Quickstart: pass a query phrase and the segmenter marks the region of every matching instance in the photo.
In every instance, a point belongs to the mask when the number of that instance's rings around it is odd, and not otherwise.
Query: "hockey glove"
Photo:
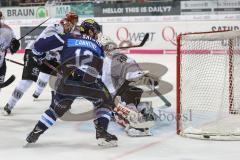
[[[18,39],[13,38],[10,43],[10,47],[9,47],[12,54],[13,54],[19,49],[20,45],[19,40],[16,40]]]
[[[35,62],[36,61],[40,66],[42,64],[44,59],[45,59],[46,55],[46,53],[42,53],[44,54],[40,54],[38,55],[34,54],[32,55]]]

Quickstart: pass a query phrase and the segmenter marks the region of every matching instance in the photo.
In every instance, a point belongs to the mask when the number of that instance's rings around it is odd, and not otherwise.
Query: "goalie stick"
[[[156,95],[164,102],[167,107],[170,107],[171,105],[171,104],[159,91],[154,88],[154,90],[153,90]]]
[[[145,44],[149,37],[149,33],[146,33],[143,39],[140,44],[136,45],[127,46],[123,47],[125,46],[121,47],[117,47],[112,50],[119,49],[125,49],[132,48],[141,47]]]
[[[171,103],[164,97],[160,91],[155,88],[155,82],[149,81],[151,84],[152,85],[154,85],[154,87],[151,87],[147,85],[147,87],[155,93],[165,104],[166,108],[170,107],[171,105]],[[147,72],[145,73],[149,75],[145,75],[145,77],[151,77],[155,79],[159,79],[157,77],[152,74],[151,74]],[[143,72],[145,72],[144,70]]]
[[[3,88],[9,85],[14,81],[16,77],[13,75],[11,75],[10,78],[9,78],[4,82],[0,84],[0,88]]]

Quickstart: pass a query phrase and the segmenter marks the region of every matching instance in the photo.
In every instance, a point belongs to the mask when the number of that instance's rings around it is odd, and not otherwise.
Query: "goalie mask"
[[[112,52],[117,46],[117,44],[108,36],[101,34],[98,35],[98,40],[103,46],[105,54],[110,57],[112,56]]]

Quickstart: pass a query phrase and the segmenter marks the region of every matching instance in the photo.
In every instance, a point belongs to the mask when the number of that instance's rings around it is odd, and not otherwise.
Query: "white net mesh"
[[[185,136],[204,139],[227,140],[240,140],[240,49],[240,32],[235,32],[235,36],[233,36],[233,32],[223,32],[221,33],[215,33],[207,34],[205,33],[192,36],[193,35],[183,35],[181,40],[180,65],[180,86],[181,90],[180,95],[180,113],[182,117],[180,120],[180,134]],[[187,119],[186,116],[190,116]]]

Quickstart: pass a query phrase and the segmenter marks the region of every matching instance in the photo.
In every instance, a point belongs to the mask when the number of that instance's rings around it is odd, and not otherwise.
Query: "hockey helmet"
[[[92,37],[96,38],[97,40],[97,35],[101,32],[101,28],[100,26],[95,20],[91,19],[87,19],[83,21],[80,26],[80,32],[83,33],[84,33],[91,36]]]
[[[74,12],[69,12],[68,14],[67,12],[65,19],[72,23],[74,25],[76,25],[78,22],[78,15]]]
[[[60,23],[63,27],[63,29],[64,33],[68,33],[73,29],[74,25],[74,24],[70,22],[67,18],[65,18],[61,20]]]

